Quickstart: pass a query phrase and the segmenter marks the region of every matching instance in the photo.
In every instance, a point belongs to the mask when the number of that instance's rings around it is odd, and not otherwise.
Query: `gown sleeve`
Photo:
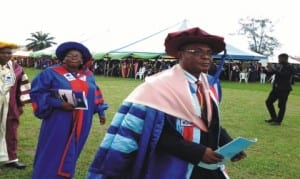
[[[93,82],[96,87],[95,94],[94,105],[95,103],[95,110],[94,112],[99,114],[100,116],[104,116],[105,114],[105,110],[109,109],[108,108],[108,104],[106,103],[105,103],[104,99],[103,94],[100,87],[97,85],[93,77]]]
[[[165,122],[164,127],[157,146],[157,150],[165,152],[175,156],[181,159],[190,163],[197,164],[199,163],[202,158],[204,154],[205,150],[206,147],[201,144],[199,144],[185,140],[184,139],[180,133],[175,130],[172,126],[170,122]]]
[[[51,114],[54,109],[59,107],[63,104],[62,103],[59,98],[54,97],[52,89],[53,74],[51,74],[51,69],[46,69],[43,71],[35,77],[32,81],[30,96],[32,103],[33,111],[36,117],[40,118],[41,119],[47,119]]]

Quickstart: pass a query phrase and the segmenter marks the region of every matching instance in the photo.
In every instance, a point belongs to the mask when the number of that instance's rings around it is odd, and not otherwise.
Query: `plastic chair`
[[[246,84],[247,82],[248,84],[248,73],[246,72],[242,72],[239,74],[240,82],[241,84],[242,80],[244,80]]]
[[[136,80],[138,76],[140,80],[144,79],[144,75],[146,71],[146,69],[143,65],[143,67],[139,68],[139,71],[135,74],[135,78]]]

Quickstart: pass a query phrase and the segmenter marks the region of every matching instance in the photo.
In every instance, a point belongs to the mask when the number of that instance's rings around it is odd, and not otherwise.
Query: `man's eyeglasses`
[[[212,58],[213,54],[211,51],[206,52],[202,50],[187,49],[185,49],[181,51],[186,52],[187,52],[191,54],[196,57],[202,57],[206,55],[211,58]]]

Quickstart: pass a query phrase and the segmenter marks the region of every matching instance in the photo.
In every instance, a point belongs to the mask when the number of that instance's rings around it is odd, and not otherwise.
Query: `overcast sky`
[[[299,9],[296,0],[274,1],[252,0],[247,1],[239,0],[210,0],[206,1],[194,0],[89,0],[9,0],[1,2],[1,11],[2,17],[0,31],[0,40],[6,40],[15,42],[19,44],[25,44],[29,42],[24,39],[31,37],[29,33],[40,31],[47,33],[54,37],[57,43],[71,40],[84,42],[92,48],[98,51],[104,51],[113,48],[117,48],[151,34],[181,22],[182,20],[187,19],[190,26],[197,26],[213,34],[224,36],[226,41],[230,41],[235,45],[243,47],[247,46],[247,40],[233,34],[237,32],[240,27],[237,21],[241,18],[251,17],[256,18],[269,18],[275,26],[275,32],[271,35],[278,39],[282,46],[277,52],[286,52],[292,55],[300,56],[300,50],[298,46],[300,28],[298,24],[297,26]],[[156,45],[163,46],[163,41]]]

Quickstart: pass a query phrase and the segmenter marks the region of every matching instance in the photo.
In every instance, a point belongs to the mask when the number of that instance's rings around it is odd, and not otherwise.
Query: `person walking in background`
[[[232,140],[224,128],[220,126],[219,105],[221,97],[221,91],[218,77],[221,71],[222,64],[214,77],[207,74],[213,59],[213,55],[225,50],[225,43],[223,37],[211,35],[197,27],[182,31],[169,33],[165,40],[166,53],[179,59],[179,63],[171,68],[146,78],[144,83],[139,86],[123,101],[110,126],[89,169],[87,179],[106,179],[110,178],[135,179],[144,179],[189,178],[193,179],[204,178],[214,179],[227,178],[224,165],[217,165],[224,157],[214,151]],[[242,152],[231,159],[237,161],[245,157],[246,153]],[[224,54],[222,62],[224,62]]]
[[[98,85],[96,84],[94,76],[87,66],[92,57],[90,51],[83,44],[76,42],[66,42],[59,45],[56,50],[56,55],[61,63],[57,65],[47,68],[35,77],[32,82],[32,89],[30,93],[33,109],[35,116],[42,120],[34,162],[32,178],[37,179],[52,178],[50,179],[65,178],[73,178],[77,161],[86,141],[91,128],[94,113],[98,113],[101,125],[105,123],[105,110],[109,107],[104,101],[102,93]],[[60,99],[55,93],[60,90],[75,92],[83,94],[83,101],[86,97],[87,105],[85,109],[78,108],[73,104]]]
[[[0,42],[0,162],[4,164],[5,167],[20,169],[25,169],[26,165],[20,162],[18,158],[18,129],[20,121],[19,118],[23,112],[23,107],[25,104],[30,102],[29,92],[30,90],[30,83],[28,77],[21,66],[14,62],[10,60],[12,56],[12,50],[18,48],[17,44],[12,43],[8,42]]]
[[[267,108],[270,116],[270,119],[264,120],[271,125],[281,125],[281,124],[283,120],[286,109],[286,105],[290,91],[292,90],[292,86],[291,82],[292,78],[295,73],[295,70],[293,66],[288,63],[288,58],[289,58],[288,54],[284,53],[283,53],[279,55],[278,54],[279,65],[275,67],[269,65],[267,69],[270,74],[275,76],[272,87],[272,89],[267,98],[265,102]],[[277,115],[276,113],[274,105],[274,104],[278,99],[278,106],[279,110]]]

